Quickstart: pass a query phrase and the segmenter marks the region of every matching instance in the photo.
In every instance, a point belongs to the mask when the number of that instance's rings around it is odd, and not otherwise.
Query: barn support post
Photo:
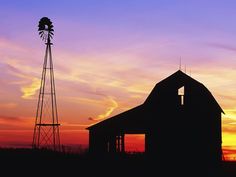
[[[116,135],[116,152],[121,153],[125,152],[125,145],[124,138],[124,134],[119,134],[121,135]]]

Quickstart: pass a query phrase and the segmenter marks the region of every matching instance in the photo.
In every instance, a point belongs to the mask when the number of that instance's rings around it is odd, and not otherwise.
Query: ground
[[[174,164],[170,161],[166,167],[168,166],[168,169],[162,168],[162,164],[159,164],[154,161],[147,160],[142,154],[125,154],[117,156],[116,155],[110,156],[93,156],[86,152],[82,154],[61,153],[44,150],[18,149],[0,149],[1,167],[0,166],[2,173],[6,176],[11,176],[17,174],[20,176],[36,176],[41,175],[46,176],[50,175],[57,176],[93,176],[91,177],[98,176],[108,177],[125,176],[135,177],[144,176],[182,176],[191,176],[228,177],[236,177],[236,162],[223,162],[221,171],[214,175],[203,174],[196,171],[191,171],[190,168],[181,167],[175,168],[177,164]]]

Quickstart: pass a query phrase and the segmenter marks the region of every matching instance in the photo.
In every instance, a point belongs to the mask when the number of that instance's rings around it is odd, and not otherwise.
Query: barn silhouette
[[[156,84],[152,91],[143,104],[93,125],[87,128],[89,131],[89,151],[94,154],[117,153],[125,151],[125,143],[124,138],[125,134],[145,134],[145,154],[158,162],[167,162],[172,161],[177,163],[181,160],[185,165],[191,163],[197,165],[198,170],[206,167],[206,166],[216,170],[221,163],[222,155],[221,145],[222,141],[221,128],[221,113],[224,113],[222,109],[208,89],[201,83],[179,70],[178,71]]]

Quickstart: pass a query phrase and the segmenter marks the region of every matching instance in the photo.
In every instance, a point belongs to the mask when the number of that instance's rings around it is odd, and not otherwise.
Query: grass
[[[137,177],[142,176],[142,177],[157,176],[197,176],[207,176],[207,174],[199,173],[196,171],[191,171],[189,167],[181,166],[170,161],[166,164],[161,164],[156,161],[153,161],[147,158],[141,153],[137,153],[113,155],[108,155],[94,156],[85,151],[77,154],[73,153],[67,153],[55,152],[47,150],[19,149],[7,149],[1,148],[0,152],[1,172],[6,176],[10,176],[16,173],[20,176],[23,175],[29,175],[34,176],[34,174],[47,176],[50,174],[54,176],[91,176],[93,177],[98,176],[110,177],[121,176]],[[216,177],[236,177],[236,162],[223,162],[222,167],[222,172],[214,175]]]

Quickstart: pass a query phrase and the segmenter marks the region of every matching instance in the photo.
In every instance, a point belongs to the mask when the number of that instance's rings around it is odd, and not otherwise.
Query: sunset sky
[[[26,0],[0,0],[0,86],[0,146],[15,147],[30,146],[32,139],[32,133],[34,125],[39,87],[41,76],[45,45],[38,35],[37,26],[40,19],[45,16],[50,18],[54,25],[55,33],[52,47],[57,97],[61,135],[61,143],[67,145],[77,144],[88,145],[88,132],[85,128],[97,122],[105,119],[143,103],[155,84],[178,70],[180,57],[182,61],[182,70],[205,85],[211,92],[221,106],[225,113],[222,120],[223,136],[223,146],[226,156],[229,152],[231,160],[236,158],[236,140],[236,23],[236,0],[214,0],[210,1],[200,0],[107,0],[40,0],[36,1]]]

